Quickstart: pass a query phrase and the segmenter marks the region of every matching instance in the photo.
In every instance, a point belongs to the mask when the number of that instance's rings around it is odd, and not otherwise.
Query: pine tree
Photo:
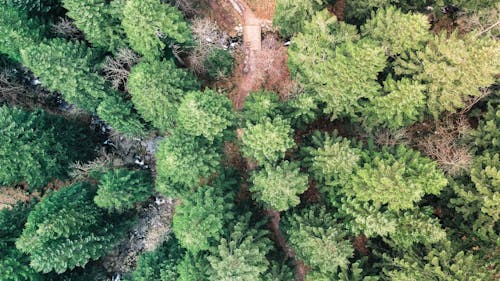
[[[173,220],[173,232],[178,239],[180,244],[190,252],[197,254],[198,252],[208,250],[210,246],[214,241],[218,241],[223,233],[224,229],[224,223],[234,218],[232,211],[232,204],[230,196],[223,196],[222,191],[210,186],[204,186],[199,188],[177,206]]]
[[[195,91],[187,94],[178,109],[178,124],[181,130],[188,135],[195,136],[202,136],[211,141],[222,138],[224,134],[233,124],[235,120],[235,117],[232,111],[232,103],[227,97],[212,90],[206,90],[204,91]]]
[[[304,27],[304,23],[310,21],[316,11],[320,10],[325,5],[327,1],[321,0],[301,0],[297,1],[291,0],[276,0],[276,12],[273,21],[273,25],[277,27],[280,33],[285,37],[289,37],[302,31]]]
[[[395,56],[409,51],[422,49],[431,36],[429,31],[430,25],[428,21],[428,17],[422,14],[406,14],[393,6],[391,6],[377,10],[377,12],[372,12],[372,16],[361,28],[362,34],[381,42],[388,56]]]
[[[366,107],[365,127],[370,130],[379,125],[392,129],[396,129],[410,125],[419,120],[425,109],[425,101],[426,97],[424,93],[425,87],[417,82],[406,78],[396,81],[389,77],[384,83],[384,91],[386,95],[376,97],[371,100],[370,105]]]
[[[283,264],[279,265],[279,264],[275,262],[271,262],[271,265],[262,280],[265,281],[277,281],[290,280],[294,280],[293,273],[293,271],[285,264]]]
[[[287,101],[284,106],[283,113],[286,117],[290,119],[292,124],[294,128],[298,128],[302,129],[306,127],[306,125],[316,120],[320,112],[318,102],[313,94],[307,93],[301,93],[300,95]]]
[[[0,270],[1,274],[0,279],[2,281],[40,281],[45,279],[42,276],[29,266],[29,257],[16,249],[15,241],[21,233],[24,225],[26,222],[28,215],[34,204],[17,203],[12,209],[4,208],[0,210]]]
[[[275,117],[281,113],[280,109],[279,96],[274,93],[265,91],[251,92],[246,99],[242,113],[242,117],[244,121],[254,123],[254,124],[263,121],[266,117],[271,118]]]
[[[299,204],[300,200],[299,195],[306,191],[308,187],[308,180],[307,175],[300,173],[298,163],[291,163],[287,161],[284,161],[275,167],[267,163],[263,169],[256,172],[251,176],[252,186],[248,189],[254,193],[254,197],[265,205],[265,206],[278,211],[284,211]]]
[[[474,139],[474,149],[479,153],[486,151],[493,153],[500,150],[500,97],[498,93],[488,101],[487,106],[487,111],[482,115],[483,119],[479,123],[478,128],[472,132],[472,136]]]
[[[44,26],[36,20],[28,18],[26,14],[6,4],[2,6],[2,15],[0,18],[0,38],[0,53],[6,54],[11,59],[17,62],[22,62],[20,51],[23,48],[30,46],[35,46],[43,40],[43,34],[45,33]]]
[[[78,160],[87,161],[93,154],[93,145],[92,134],[78,123],[54,115],[50,115],[40,110],[31,112],[16,108],[1,106],[0,111],[0,126],[2,130],[0,137],[0,167],[0,185],[13,185],[25,181],[30,188],[38,188],[57,178],[63,178],[67,176],[68,164]]]
[[[398,60],[396,70],[398,74],[414,75],[415,79],[426,85],[428,111],[436,118],[444,111],[456,112],[457,110],[465,107],[469,97],[478,97],[482,95],[480,88],[487,87],[494,83],[499,66],[498,49],[494,41],[487,38],[480,38],[472,33],[460,38],[456,32],[448,37],[445,32],[432,38],[424,49]]]
[[[170,60],[162,61],[144,61],[134,66],[128,79],[127,88],[131,95],[135,107],[139,113],[145,120],[150,122],[157,128],[163,131],[172,130],[177,114],[178,108],[186,92],[191,91],[199,90],[199,84],[191,74],[185,70],[176,67],[174,63]]]
[[[263,275],[267,270],[269,265],[266,256],[270,249],[270,240],[266,237],[268,233],[260,228],[260,224],[252,227],[249,222],[251,216],[247,215],[241,219],[231,228],[229,236],[221,239],[219,245],[215,248],[211,250],[211,255],[207,258],[211,266],[210,276],[209,280],[214,281],[232,281],[236,280],[247,281],[260,281]]]
[[[182,197],[188,193],[189,188],[198,186],[200,182],[206,181],[207,179],[218,171],[221,158],[217,147],[200,137],[196,138],[184,135],[176,130],[173,134],[160,143],[156,156],[157,160],[157,169],[156,188],[161,193],[169,196]]]
[[[95,46],[113,52],[120,48],[126,46],[125,33],[121,24],[121,11],[117,10],[122,8],[117,6],[116,3],[122,1],[90,0],[85,0],[81,1],[77,0],[62,0],[64,8],[68,10],[67,16],[73,19],[76,26],[83,31],[85,38]]]
[[[59,16],[63,14],[63,10],[60,6],[59,0],[0,0],[0,6],[5,7],[10,6],[24,14],[30,17],[40,17],[49,18],[52,16]]]
[[[98,187],[97,194],[94,198],[94,201],[97,206],[113,211],[122,212],[129,209],[132,209],[136,203],[144,201],[152,195],[153,187],[149,174],[143,171],[130,171],[123,168],[108,171],[100,177]]]
[[[123,17],[122,24],[131,46],[136,51],[142,55],[149,58],[156,58],[161,56],[165,47],[169,47],[173,44],[179,44],[184,45],[189,44],[192,40],[192,35],[187,23],[178,9],[170,5],[154,0],[128,0],[123,9]]]
[[[200,254],[194,255],[188,252],[184,257],[182,261],[177,265],[177,269],[179,276],[177,281],[209,281],[209,277],[210,265],[207,259],[207,254]]]
[[[349,259],[353,256],[354,251],[347,237],[347,232],[341,228],[341,224],[336,221],[332,216],[328,214],[324,208],[312,208],[304,210],[298,214],[291,214],[287,216],[284,225],[289,245],[293,248],[298,258],[308,265],[324,274],[332,275],[337,273],[339,269],[346,268],[350,265]]]
[[[122,230],[117,223],[113,222],[109,217],[92,202],[96,191],[89,183],[78,183],[65,187],[44,197],[41,202],[36,205],[29,215],[22,234],[16,242],[17,248],[31,257],[31,267],[40,272],[46,273],[52,271],[61,273],[79,266],[83,266],[91,260],[96,260],[105,254],[119,243],[121,238],[119,234]]]
[[[295,145],[292,135],[293,131],[288,121],[285,120],[278,116],[272,120],[268,118],[254,125],[250,123],[247,123],[242,136],[242,146],[241,150],[244,156],[257,161],[262,165],[266,163],[274,163],[279,160],[284,158],[286,151],[294,147]]]

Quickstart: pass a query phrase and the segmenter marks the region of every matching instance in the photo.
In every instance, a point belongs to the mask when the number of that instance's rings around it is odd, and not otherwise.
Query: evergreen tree
[[[479,123],[478,128],[474,131],[472,133],[474,148],[479,153],[486,151],[493,153],[500,151],[500,97],[498,92],[487,102],[487,111],[482,115],[483,119]]]
[[[287,161],[284,161],[275,167],[268,164],[266,164],[264,169],[258,171],[253,174],[251,180],[253,185],[250,188],[257,200],[261,201],[265,206],[278,211],[284,211],[299,204],[300,200],[299,195],[306,191],[308,187],[308,180],[307,175],[299,173],[299,163],[291,163]]]
[[[355,27],[340,23],[333,17],[329,17],[327,10],[316,15],[311,22],[307,23],[303,33],[298,34],[288,51],[289,58],[288,62],[292,72],[304,86],[308,90],[316,93],[318,100],[326,105],[324,112],[332,115],[332,119],[343,117],[356,117],[356,113],[363,109],[363,100],[370,99],[379,95],[381,87],[377,80],[379,73],[383,71],[386,65],[386,58],[382,47],[370,40],[364,39],[356,42],[358,37]]]
[[[160,143],[156,156],[157,160],[157,168],[156,187],[158,191],[166,195],[179,197],[183,197],[191,187],[196,186],[214,174],[218,170],[220,163],[220,155],[217,147],[208,143],[205,139],[186,136],[175,130],[173,134]]]
[[[194,255],[188,252],[184,257],[182,261],[177,265],[177,269],[179,276],[177,281],[209,281],[209,277],[210,265],[207,259],[206,254],[200,254]]]
[[[35,46],[43,40],[44,26],[39,22],[33,19],[29,19],[26,14],[6,4],[1,4],[2,0],[0,3],[2,7],[2,15],[0,18],[0,38],[0,53],[6,54],[11,59],[17,62],[22,62],[20,51],[23,48],[30,46]]]
[[[65,187],[44,197],[41,202],[36,205],[29,215],[22,234],[16,242],[17,248],[31,257],[31,267],[40,272],[46,273],[52,271],[61,273],[79,266],[83,266],[91,260],[96,260],[105,254],[119,243],[121,238],[119,234],[122,230],[119,224],[107,217],[103,211],[93,204],[93,198],[95,194],[94,188],[89,183],[78,183]]]
[[[285,120],[278,116],[272,120],[267,118],[256,124],[247,123],[242,136],[242,146],[241,150],[244,156],[257,161],[261,164],[270,163],[274,163],[284,157],[287,150],[293,148],[295,145],[292,135],[293,131],[288,121]]]
[[[284,110],[284,115],[291,120],[291,122],[294,128],[299,128],[301,129],[315,120],[319,114],[320,110],[316,99],[314,95],[309,93],[303,93],[296,97],[291,99],[286,102]]]
[[[210,276],[209,281],[232,281],[236,280],[247,281],[260,281],[263,275],[267,270],[269,264],[266,258],[266,254],[270,251],[270,240],[266,237],[268,233],[260,229],[260,225],[254,226],[249,225],[250,216],[246,215],[243,219],[240,220],[231,228],[229,236],[221,239],[218,247],[211,250],[211,255],[207,258],[211,266]]]
[[[428,111],[436,118],[443,111],[455,112],[465,106],[469,97],[478,97],[482,95],[480,88],[487,87],[494,83],[499,66],[498,49],[494,41],[487,38],[479,38],[474,34],[469,34],[461,38],[455,32],[448,37],[445,33],[441,33],[429,42],[424,49],[398,60],[396,70],[398,74],[413,74],[415,78],[426,86]]]
[[[151,179],[149,174],[143,171],[132,171],[123,168],[111,170],[105,173],[101,176],[98,186],[97,194],[94,199],[95,204],[100,207],[112,211],[122,212],[129,209],[132,209],[136,203],[144,201],[151,196],[153,189]]]
[[[0,281],[39,281],[44,280],[42,276],[29,266],[29,257],[16,249],[15,241],[21,234],[23,227],[26,222],[29,212],[32,208],[33,204],[17,203],[12,209],[4,208],[0,210]]]
[[[188,93],[185,97],[178,109],[178,124],[181,130],[188,135],[205,137],[208,141],[214,141],[214,139],[221,139],[226,130],[233,125],[235,117],[232,111],[232,103],[227,97],[219,94],[212,90],[205,90],[204,92],[198,91]]]
[[[5,7],[9,6],[14,8],[22,13],[27,15],[31,17],[45,17],[45,18],[62,14],[63,10],[60,6],[59,0],[0,0],[0,6]]]
[[[384,83],[384,91],[386,95],[382,96],[378,96],[373,99],[370,106],[366,107],[365,127],[370,130],[378,125],[382,125],[391,129],[396,129],[410,125],[418,121],[425,108],[425,87],[417,82],[406,78],[396,81],[389,77]]]
[[[192,40],[192,35],[187,23],[178,9],[170,5],[154,0],[128,0],[123,9],[123,17],[122,24],[131,46],[135,51],[144,56],[150,58],[155,58],[160,57],[165,47],[169,47],[174,44],[189,44]]]
[[[337,273],[339,269],[347,268],[349,264],[349,259],[353,256],[354,250],[351,245],[350,241],[346,238],[347,232],[341,228],[341,224],[336,221],[333,217],[327,213],[325,209],[314,208],[310,209],[304,209],[300,214],[290,214],[284,223],[284,228],[288,238],[288,242],[294,250],[298,258],[308,265],[324,274],[333,275]]]
[[[89,160],[93,153],[93,145],[92,134],[78,123],[54,115],[50,115],[40,110],[31,112],[16,108],[1,106],[0,111],[0,126],[2,130],[0,137],[0,172],[0,185],[13,185],[25,181],[30,188],[38,188],[57,178],[64,178],[67,174],[68,165],[72,162],[79,160]]]
[[[178,239],[180,244],[190,252],[195,254],[201,251],[208,250],[213,241],[219,241],[220,237],[223,233],[224,229],[224,223],[234,218],[232,211],[232,204],[230,196],[223,197],[221,190],[217,190],[213,187],[208,186],[204,186],[197,189],[195,193],[191,194],[177,206],[173,220],[173,232]]]
[[[118,48],[126,46],[124,30],[121,25],[121,8],[115,4],[123,1],[114,1],[98,0],[85,0],[81,1],[77,0],[62,0],[64,8],[68,9],[67,16],[73,19],[75,24],[84,34],[86,39],[96,47],[102,48],[108,51],[116,51]]]
[[[265,281],[277,281],[290,280],[294,280],[293,273],[293,271],[285,264],[279,265],[275,262],[272,262],[271,265],[262,280]]]
[[[431,38],[429,30],[430,26],[427,16],[420,14],[406,14],[393,6],[382,9],[378,9],[376,13],[372,12],[372,18],[365,23],[361,28],[363,36],[368,36],[380,42],[385,49],[388,56],[393,56],[409,51],[422,49],[427,41]]]
[[[285,37],[289,37],[302,31],[304,27],[304,23],[310,21],[316,11],[320,10],[325,5],[327,1],[323,0],[301,0],[297,1],[291,0],[276,0],[276,10],[272,25],[277,26],[280,33]]]
[[[276,117],[277,115],[281,113],[280,109],[279,96],[274,93],[265,91],[251,92],[246,99],[242,113],[242,118],[247,122],[258,123],[262,121],[267,117],[272,118]]]
[[[163,131],[169,130],[173,128],[177,113],[178,108],[186,92],[198,90],[200,85],[191,74],[185,70],[176,67],[174,63],[170,60],[162,61],[144,61],[134,66],[128,79],[127,87],[132,97],[132,102],[139,113],[145,120],[150,122],[157,128]]]

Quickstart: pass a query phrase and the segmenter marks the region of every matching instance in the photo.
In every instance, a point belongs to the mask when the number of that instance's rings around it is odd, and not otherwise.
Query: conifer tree
[[[77,183],[70,186],[65,187],[44,197],[41,202],[36,205],[29,215],[22,234],[16,242],[17,248],[31,257],[31,267],[40,272],[46,273],[52,271],[61,273],[79,266],[83,266],[91,260],[96,260],[105,254],[120,242],[121,237],[119,233],[123,231],[118,224],[105,215],[104,211],[92,203],[95,192],[94,187],[87,183]]]
[[[472,132],[472,136],[474,139],[474,150],[478,153],[488,152],[493,153],[500,151],[500,97],[498,92],[487,102],[487,111],[482,115],[483,119],[479,123],[478,128]]]
[[[118,48],[126,46],[125,35],[123,28],[121,25],[121,7],[115,3],[123,1],[87,0],[80,1],[78,0],[63,0],[63,5],[68,11],[67,16],[73,19],[75,24],[84,34],[85,38],[95,46],[112,52],[117,50]]]
[[[143,171],[132,171],[122,168],[109,171],[100,176],[100,181],[98,185],[97,195],[94,197],[94,201],[97,206],[113,211],[121,212],[133,208],[135,203],[144,201],[152,194],[153,188],[152,182],[149,174]]]
[[[244,156],[257,161],[261,164],[270,163],[274,163],[279,160],[283,159],[287,150],[294,147],[295,145],[292,135],[293,131],[288,121],[278,116],[273,119],[267,118],[256,124],[247,123],[242,136],[242,146],[241,150]]]
[[[288,238],[288,242],[294,250],[298,258],[308,265],[324,274],[333,275],[337,273],[339,269],[347,268],[349,264],[349,260],[353,255],[354,251],[349,241],[346,237],[347,233],[335,219],[322,208],[311,208],[303,210],[300,214],[290,214],[284,223],[284,228]]]
[[[178,44],[185,45],[192,42],[192,35],[187,23],[184,19],[180,11],[174,6],[154,0],[128,0],[124,6],[122,24],[129,41],[131,47],[140,54],[149,58],[157,58],[161,56],[165,47],[169,47],[173,44]]]
[[[0,0],[0,6],[5,7],[9,6],[14,8],[24,14],[30,17],[42,17],[49,18],[53,16],[63,15],[63,10],[60,5],[60,0]]]
[[[263,91],[259,91],[250,93],[246,99],[242,113],[242,118],[247,122],[257,123],[264,120],[266,117],[271,118],[275,117],[282,112],[280,111],[279,96],[276,94],[271,92]]]
[[[254,173],[251,179],[252,185],[249,190],[254,193],[254,196],[257,200],[263,202],[265,206],[278,211],[284,211],[299,204],[300,200],[299,195],[306,191],[308,187],[308,180],[307,175],[299,173],[299,163],[291,163],[287,161],[284,161],[276,166],[266,164],[264,168]]]
[[[232,103],[227,97],[212,90],[205,90],[204,92],[196,91],[188,93],[180,105],[178,111],[178,124],[181,130],[188,135],[195,136],[202,136],[211,141],[222,138],[227,129],[233,125],[235,117],[232,111]]]
[[[178,197],[182,197],[188,193],[189,188],[197,186],[201,182],[205,181],[219,169],[220,159],[221,158],[217,147],[200,137],[194,138],[183,134],[176,130],[173,134],[160,143],[156,156],[157,160],[157,168],[156,187],[159,192],[166,195]]]
[[[362,34],[381,42],[388,56],[393,56],[404,53],[408,51],[419,50],[423,48],[425,44],[431,37],[429,30],[431,25],[428,21],[428,17],[422,14],[414,14],[412,13],[406,14],[393,6],[377,10],[377,12],[372,12],[372,17],[361,27]]]
[[[2,130],[0,137],[0,167],[0,185],[13,185],[25,181],[30,188],[38,188],[57,178],[64,178],[67,174],[68,164],[78,160],[87,161],[93,154],[93,145],[92,134],[78,123],[38,110],[32,112],[17,108],[2,106],[0,110],[0,126]]]
[[[192,253],[188,252],[180,262],[177,266],[177,271],[179,275],[177,281],[194,281],[192,280],[201,281],[209,281],[209,273],[211,269],[209,263],[207,259],[207,254],[201,254],[193,255]]]
[[[209,281],[232,281],[236,280],[249,281],[261,281],[263,275],[267,270],[269,263],[266,258],[266,254],[270,251],[270,241],[267,237],[267,232],[260,229],[260,225],[251,226],[249,222],[251,216],[247,215],[234,224],[230,231],[228,236],[221,239],[219,245],[211,250],[211,255],[207,258],[211,266],[210,276]]]
[[[41,274],[37,273],[34,269],[29,266],[29,257],[18,250],[15,245],[15,241],[22,232],[23,227],[26,222],[29,212],[32,208],[34,204],[17,203],[12,209],[4,208],[0,210],[0,271],[1,273],[0,280],[5,281],[20,281],[24,280],[29,281],[39,281],[44,280]]]
[[[273,25],[277,27],[280,33],[285,37],[289,37],[297,33],[302,31],[305,22],[310,21],[316,11],[321,9],[327,1],[321,0],[302,0],[298,1],[290,0],[276,0],[276,11],[275,15],[273,19]]]
[[[302,93],[297,97],[293,98],[287,101],[283,110],[285,116],[290,119],[292,124],[294,128],[299,128],[301,129],[315,120],[318,116],[320,112],[320,109],[318,105],[318,102],[313,94],[307,93]]]
[[[127,88],[131,95],[135,107],[139,113],[145,120],[150,122],[157,128],[163,131],[171,130],[174,126],[178,108],[185,94],[190,91],[199,90],[199,82],[187,71],[176,67],[173,61],[169,60],[161,61],[144,61],[133,67],[128,80]]]

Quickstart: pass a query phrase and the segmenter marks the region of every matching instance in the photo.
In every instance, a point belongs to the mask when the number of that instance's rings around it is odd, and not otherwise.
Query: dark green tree
[[[30,213],[21,236],[16,242],[17,248],[31,257],[31,267],[40,272],[46,273],[52,271],[61,273],[79,266],[83,266],[91,260],[96,260],[105,254],[119,243],[123,230],[121,226],[109,217],[93,203],[95,188],[87,183],[77,183],[49,194],[38,203]]]
[[[124,6],[122,24],[130,44],[133,49],[142,55],[149,58],[157,58],[161,56],[165,47],[170,47],[174,44],[186,45],[192,42],[192,35],[187,22],[184,19],[180,11],[174,6],[154,0],[128,0]]]
[[[209,186],[202,186],[197,189],[196,192],[191,194],[177,206],[173,220],[173,232],[178,239],[181,246],[194,254],[203,251],[208,250],[214,241],[219,241],[224,231],[224,223],[235,218],[232,209],[233,205],[231,196],[223,196],[223,191]]]
[[[144,61],[135,66],[132,70],[128,80],[127,88],[131,95],[135,107],[139,113],[145,120],[150,122],[157,128],[163,131],[171,130],[174,126],[178,108],[185,94],[190,91],[199,90],[199,85],[194,76],[185,70],[176,67],[174,62],[170,60],[162,61]]]
[[[208,76],[212,79],[218,79],[226,77],[231,75],[235,64],[235,60],[229,51],[223,49],[217,48],[213,48],[209,53],[205,59],[204,64],[205,69]]]
[[[262,165],[266,163],[274,163],[281,159],[283,159],[287,150],[293,148],[295,145],[293,138],[292,139],[293,130],[290,125],[289,121],[285,120],[278,116],[273,119],[267,118],[256,124],[247,123],[243,133],[241,150],[244,156],[257,161]]]
[[[27,15],[31,17],[43,17],[51,19],[51,16],[63,15],[63,10],[60,5],[60,0],[0,0],[0,6],[5,7],[9,6],[14,8],[22,13]]]
[[[227,97],[212,90],[205,90],[204,92],[196,91],[188,93],[178,108],[178,124],[181,130],[188,135],[195,136],[202,136],[211,141],[222,138],[227,129],[231,127],[234,123],[235,119],[234,113],[232,111],[232,103]]]
[[[248,189],[254,193],[254,197],[265,205],[265,206],[278,211],[284,211],[299,204],[300,200],[299,195],[306,191],[308,187],[308,176],[299,172],[299,167],[298,163],[291,163],[287,161],[284,161],[276,166],[266,164],[264,168],[254,173],[251,178],[252,186]]]
[[[258,123],[268,118],[273,118],[281,113],[280,109],[279,96],[274,93],[265,91],[251,92],[247,98],[246,98],[242,113],[243,120],[247,122]]]
[[[285,37],[289,37],[302,31],[304,27],[304,23],[310,21],[314,14],[319,10],[323,8],[327,1],[325,0],[276,0],[276,12],[273,21],[273,25],[277,27],[280,33]]]
[[[177,270],[179,275],[177,281],[209,281],[210,264],[207,259],[207,254],[200,254],[194,255],[188,252],[180,262],[177,266]]]
[[[136,203],[144,201],[153,194],[153,186],[150,175],[146,172],[142,171],[133,171],[122,168],[111,170],[100,176],[97,193],[93,200],[97,206],[112,211],[122,212],[129,209],[132,209]]]
[[[93,145],[92,134],[78,123],[58,116],[48,114],[42,111],[27,111],[19,108],[3,106],[0,109],[0,125],[1,129],[0,140],[0,185],[13,185],[25,181],[30,188],[42,187],[50,181],[59,178],[67,177],[68,164],[77,160],[86,161],[93,155]]]

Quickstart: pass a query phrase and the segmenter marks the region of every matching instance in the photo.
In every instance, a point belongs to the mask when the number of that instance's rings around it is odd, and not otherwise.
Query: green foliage
[[[207,179],[218,170],[220,163],[220,155],[216,147],[210,144],[204,139],[199,137],[195,138],[184,135],[177,131],[160,143],[156,156],[157,160],[157,170],[156,187],[158,191],[166,195],[171,196],[181,197],[187,193],[188,188],[196,186],[202,181]]]
[[[242,116],[243,120],[247,122],[258,123],[266,119],[266,117],[273,118],[280,114],[280,109],[279,96],[274,93],[266,91],[260,91],[256,92],[251,92],[245,101],[244,107],[242,112]]]
[[[56,15],[61,12],[60,1],[58,0],[0,0],[0,6],[5,7],[10,6],[23,13],[30,16],[41,16],[48,17],[46,16]]]
[[[384,83],[385,96],[378,96],[373,99],[370,106],[366,108],[366,119],[365,127],[370,130],[379,125],[392,129],[396,129],[410,125],[418,121],[425,106],[425,101],[426,97],[424,93],[426,87],[417,82],[406,78],[396,81],[389,77]]]
[[[277,263],[273,262],[272,262],[270,267],[268,271],[262,280],[265,281],[277,281],[290,280],[294,280],[293,272],[286,264],[278,265]]]
[[[182,261],[177,265],[177,269],[179,276],[177,281],[209,281],[208,273],[210,270],[210,265],[204,254],[200,254],[194,255],[188,252],[184,257]]]
[[[154,251],[150,252],[146,252],[141,255],[138,260],[136,269],[132,273],[132,281],[166,281],[177,280],[178,275],[177,272],[177,264],[182,259],[183,251],[179,246],[175,238],[172,237],[165,243]]]
[[[0,279],[2,281],[36,281],[43,280],[42,276],[29,266],[29,257],[15,248],[15,241],[21,233],[24,225],[26,222],[29,212],[33,206],[21,203],[17,203],[12,209],[4,208],[0,210],[0,270],[1,274]]]
[[[189,44],[192,40],[192,35],[187,23],[178,9],[170,5],[154,0],[128,0],[123,9],[123,17],[122,24],[129,41],[131,47],[140,54],[149,58],[157,58],[161,56],[165,47],[169,47],[173,44]]]
[[[0,139],[0,167],[0,185],[13,185],[25,181],[31,189],[43,186],[53,179],[66,177],[69,163],[79,160],[87,160],[93,155],[92,134],[78,123],[54,115],[50,115],[39,110],[30,112],[17,108],[2,106],[0,110],[0,126],[1,130]]]
[[[457,110],[465,107],[470,97],[478,97],[482,95],[480,88],[489,86],[494,83],[499,66],[498,48],[494,41],[487,38],[480,38],[473,34],[469,34],[461,38],[455,33],[448,37],[444,32],[430,41],[423,50],[419,50],[408,58],[404,58],[397,61],[399,67],[395,70],[400,74],[415,74],[415,79],[427,86],[427,103],[428,111],[436,118],[444,111],[456,112]]]
[[[73,19],[75,24],[84,34],[86,39],[96,47],[102,48],[108,51],[114,51],[126,45],[124,31],[121,25],[121,21],[119,13],[113,3],[120,2],[115,0],[111,2],[106,0],[86,0],[82,1],[78,0],[62,0],[64,8],[68,9],[67,16]]]
[[[346,21],[352,23],[361,24],[370,16],[372,12],[378,8],[382,8],[390,5],[391,0],[361,0],[359,1],[347,1],[346,6],[345,13]]]
[[[300,214],[292,214],[286,218],[285,227],[286,234],[288,238],[288,242],[295,251],[298,258],[308,265],[324,274],[332,275],[337,273],[339,269],[346,268],[350,265],[349,259],[353,256],[354,251],[349,240],[347,238],[347,232],[339,227],[340,225],[325,209],[313,208],[311,209],[304,209]]]
[[[325,5],[327,1],[323,0],[276,0],[276,10],[272,25],[277,26],[280,33],[285,37],[289,37],[302,31],[304,27],[304,23],[310,21],[316,11],[321,9]]]
[[[267,164],[263,167],[265,168],[254,173],[251,178],[252,185],[249,190],[254,193],[254,197],[258,200],[262,202],[265,206],[278,211],[284,211],[299,204],[300,200],[299,195],[306,191],[308,187],[308,180],[307,175],[299,173],[299,163],[291,163],[287,161],[284,161],[275,167]]]
[[[496,96],[490,100],[487,104],[487,111],[482,115],[483,119],[479,123],[478,128],[471,133],[474,138],[474,145],[476,149],[480,152],[486,151],[490,151],[493,153],[500,150],[500,97]]]
[[[29,214],[28,219],[22,234],[16,243],[17,248],[23,252],[30,255],[31,261],[30,266],[40,272],[46,273],[52,271],[60,273],[78,266],[84,266],[88,261],[98,259],[119,243],[121,229],[106,216],[103,211],[93,204],[93,198],[95,194],[94,188],[86,183],[77,183],[51,193],[42,199]]]
[[[235,223],[234,227],[231,228],[230,235],[226,238],[222,238],[218,247],[211,250],[211,255],[207,258],[211,265],[210,278],[211,281],[232,281],[236,280],[247,281],[260,281],[264,273],[268,267],[268,263],[266,256],[270,249],[270,240],[266,237],[268,233],[260,229],[260,225],[254,226],[249,225],[250,216],[248,214],[245,218]]]
[[[144,61],[135,66],[132,70],[128,80],[127,88],[131,95],[135,107],[139,113],[145,120],[150,122],[157,128],[163,131],[172,130],[177,114],[177,110],[186,92],[199,89],[199,84],[191,74],[185,70],[176,67],[173,61],[168,60],[162,61]]]
[[[225,131],[233,125],[235,117],[232,111],[232,103],[227,97],[212,90],[205,90],[204,92],[198,91],[188,93],[185,97],[178,109],[178,124],[181,130],[188,135],[195,136],[202,136],[211,141],[222,138]]]
[[[364,36],[368,36],[380,42],[385,49],[388,56],[393,56],[409,51],[422,49],[427,41],[431,38],[429,30],[430,26],[429,21],[427,16],[420,14],[405,14],[393,6],[382,9],[378,9],[376,13],[372,12],[372,18],[361,28]]]
[[[425,157],[420,156],[418,152],[407,148],[403,146],[398,146],[394,153],[384,150],[380,153],[371,151],[369,160],[365,162],[363,166],[353,172],[352,176],[346,184],[344,191],[346,195],[355,196],[357,200],[364,202],[371,202],[376,206],[386,205],[389,210],[396,211],[410,209],[414,208],[416,202],[420,201],[425,194],[431,194],[438,195],[443,188],[447,185],[447,181],[435,162]]]
[[[22,12],[2,3],[6,0],[0,0],[0,6],[2,6],[2,15],[0,18],[0,38],[0,53],[6,54],[11,59],[17,62],[21,62],[22,60],[20,52],[21,49],[28,46],[32,46],[36,45],[43,40],[44,29],[42,24],[33,19],[29,19],[26,14],[22,13]]]
[[[204,66],[209,77],[213,79],[217,79],[222,78],[229,76],[232,72],[234,67],[234,59],[230,52],[227,50],[217,48],[213,48],[207,56],[204,62]]]
[[[223,233],[224,228],[224,223],[234,218],[232,211],[232,207],[231,197],[222,197],[222,190],[216,190],[216,188],[208,186],[199,187],[196,192],[191,194],[177,206],[173,220],[173,232],[178,239],[180,244],[190,252],[195,254],[201,251],[208,250],[213,241],[219,241],[220,237]]]
[[[383,48],[374,42],[366,39],[356,41],[358,36],[355,27],[337,21],[335,17],[330,17],[327,11],[323,11],[315,16],[310,23],[307,23],[303,33],[297,35],[288,51],[289,58],[288,62],[292,72],[308,91],[316,93],[318,101],[326,104],[324,112],[332,115],[332,119],[343,117],[356,117],[356,113],[363,108],[362,100],[371,99],[379,94],[381,87],[377,80],[379,74],[386,67],[386,59]]]
[[[60,92],[66,101],[75,104],[84,109],[92,113],[98,113],[102,119],[119,131],[133,135],[138,134],[143,130],[143,126],[138,120],[138,116],[132,111],[131,104],[123,100],[121,96],[107,85],[104,79],[97,74],[93,69],[96,62],[96,54],[82,43],[69,41],[58,39],[54,39],[46,43],[26,47],[21,52],[23,63],[42,79],[44,87],[50,90]]]
[[[136,203],[144,201],[152,194],[153,187],[150,176],[149,174],[143,171],[130,171],[123,168],[108,171],[100,177],[100,181],[98,185],[97,195],[93,198],[96,205],[109,211],[113,211],[122,212],[129,209],[132,209]]]
[[[261,164],[270,163],[274,163],[284,157],[287,150],[296,146],[292,137],[293,131],[288,121],[284,120],[279,116],[273,119],[267,118],[256,124],[255,125],[248,123],[243,133],[241,150],[244,156],[257,161]]]
[[[291,99],[286,102],[284,111],[284,115],[288,118],[290,118],[293,125],[298,128],[304,128],[308,124],[312,122],[317,118],[319,111],[318,103],[314,95],[307,93],[303,93],[296,97]]]

